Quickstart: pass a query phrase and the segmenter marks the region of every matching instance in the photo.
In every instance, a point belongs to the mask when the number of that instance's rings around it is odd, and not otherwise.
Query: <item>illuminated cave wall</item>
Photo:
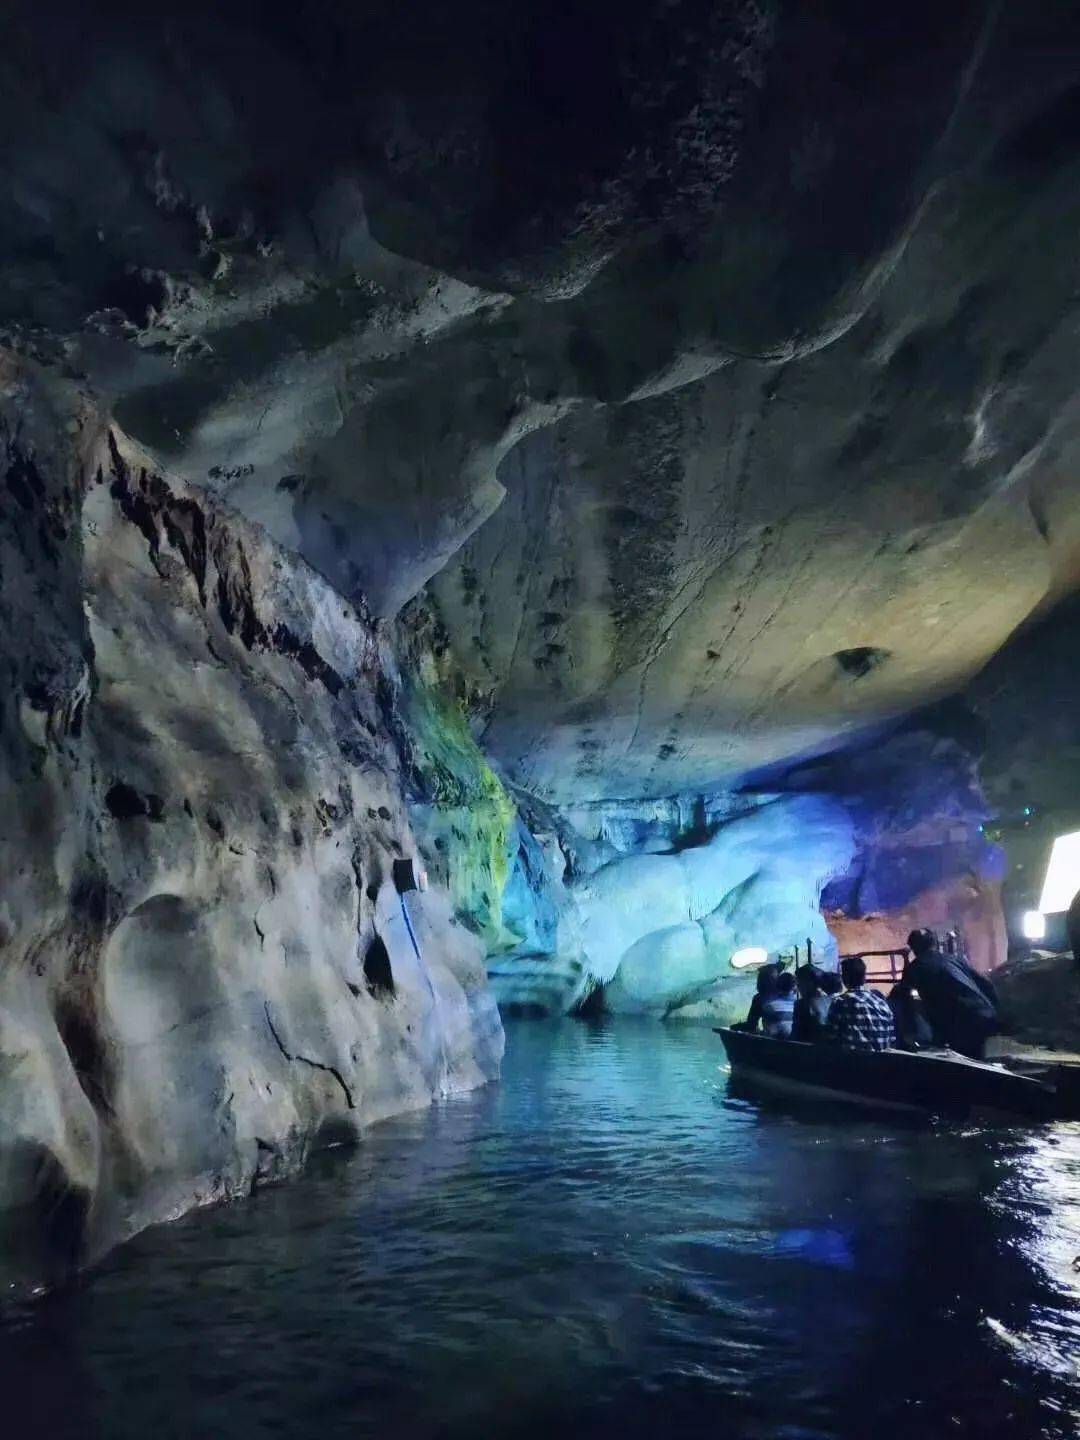
[[[818,957],[835,964],[836,948],[820,913],[820,893],[827,880],[850,867],[855,847],[847,808],[827,795],[720,796],[592,806],[548,817],[538,837],[524,831],[504,904],[522,929],[522,942],[513,950],[489,959],[489,976],[502,1006],[554,1014],[589,1005],[614,1013],[729,1019],[744,1011],[752,981],[731,968],[732,954],[749,946],[789,951],[811,939]]]
[[[979,970],[992,970],[1007,959],[1008,939],[1001,899],[1007,861],[993,824],[995,812],[983,789],[979,762],[984,740],[982,726],[961,701],[918,715],[891,732],[864,740],[863,744],[791,768],[781,777],[767,777],[768,786],[826,796],[847,811],[855,841],[851,864],[830,879],[821,892],[822,913],[840,954],[901,948],[912,929],[925,926],[942,934],[954,930],[966,955]]]
[[[990,970],[1006,960],[1008,943],[1000,899],[1006,858],[989,833],[990,809],[979,781],[976,737],[964,711],[953,707],[905,726],[884,740],[847,755],[836,756],[792,771],[791,784],[826,788],[847,806],[858,841],[853,865],[824,889],[821,908],[842,953],[900,948],[913,928],[927,926],[939,932],[956,931],[967,957],[981,970]]]
[[[478,937],[490,954],[516,944],[519,937],[503,923],[503,900],[516,843],[516,806],[473,738],[466,714],[467,697],[455,688],[438,622],[421,603],[409,607],[397,629],[398,649],[403,658],[401,682],[403,699],[396,722],[400,743],[409,757],[410,814],[430,877],[447,889],[458,920]]]
[[[584,1008],[672,1017],[732,1018],[745,1004],[753,980],[732,971],[731,953],[750,944],[775,952],[813,942],[817,958],[831,964],[839,953],[900,948],[916,925],[957,932],[971,961],[985,971],[1004,963],[1024,909],[1035,908],[1053,836],[1080,825],[1080,733],[1073,696],[1071,637],[1075,606],[1016,644],[960,698],[853,747],[745,780],[740,788],[660,799],[592,801],[552,807],[503,786],[474,741],[466,719],[469,696],[456,696],[439,656],[438,626],[410,615],[412,681],[402,714],[415,757],[413,819],[435,878],[448,887],[460,921],[484,942],[493,992],[504,1010],[556,1015]]]
[[[859,847],[853,871],[828,886],[822,899],[828,922],[843,952],[900,945],[914,924],[958,931],[973,963],[987,970],[1030,948],[1021,928],[1024,912],[1038,909],[1054,838],[1080,829],[1080,666],[1076,665],[1080,601],[1074,597],[1058,606],[1040,623],[1020,632],[953,702],[911,720],[883,744],[870,745],[860,752],[792,770],[788,782],[800,787],[817,784],[847,798],[855,823]],[[1047,916],[1046,948],[1061,948],[1067,944],[1062,914]]]
[[[507,840],[506,884],[497,902],[498,928],[487,926],[489,978],[503,1010],[553,1015],[587,1009],[665,1017],[729,1020],[743,1013],[753,978],[733,970],[731,956],[745,947],[805,955],[808,939],[820,964],[835,965],[840,953],[901,948],[915,926],[958,932],[965,953],[980,970],[1003,964],[1009,948],[1000,895],[1007,864],[979,778],[980,727],[970,711],[960,703],[938,709],[849,749],[744,780],[740,788],[654,800],[612,800],[551,808],[521,795],[518,813],[496,835]],[[480,837],[491,836],[482,812],[471,821]],[[481,874],[492,896],[493,867],[489,863]],[[487,842],[473,846],[482,855],[495,853]]]

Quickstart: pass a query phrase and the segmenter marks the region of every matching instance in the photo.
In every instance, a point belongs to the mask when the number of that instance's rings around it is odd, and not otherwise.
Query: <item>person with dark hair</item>
[[[764,1004],[774,997],[782,968],[777,963],[770,963],[760,967],[757,973],[755,994],[752,1000],[746,1019],[733,1028],[753,1033],[757,1031],[763,1018]]]
[[[798,997],[795,1002],[792,1038],[798,1041],[813,1043],[823,1038],[826,1024],[833,997],[825,989],[825,974],[810,963],[799,968],[796,974]]]
[[[972,1059],[983,1060],[987,1040],[1002,1029],[996,992],[990,980],[976,972],[960,954],[942,953],[932,932],[926,929],[912,931],[907,942],[913,956],[897,989],[917,992],[936,1041]]]
[[[762,1023],[765,1034],[775,1038],[790,1039],[792,1035],[794,1016],[796,983],[795,978],[790,972],[783,972],[778,975],[774,992],[762,1004]]]
[[[876,991],[866,986],[866,967],[862,956],[845,956],[840,963],[845,993],[833,999],[825,1029],[825,1040],[844,1049],[859,1051],[885,1051],[895,1043],[895,1028],[892,1011],[887,1001]]]

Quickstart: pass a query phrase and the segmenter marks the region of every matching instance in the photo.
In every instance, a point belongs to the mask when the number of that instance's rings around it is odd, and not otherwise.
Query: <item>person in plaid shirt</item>
[[[884,1051],[894,1046],[896,1035],[892,1010],[885,998],[865,985],[866,969],[862,956],[850,956],[841,961],[841,974],[847,991],[833,1000],[825,1027],[824,1040],[848,1050],[865,1051]]]

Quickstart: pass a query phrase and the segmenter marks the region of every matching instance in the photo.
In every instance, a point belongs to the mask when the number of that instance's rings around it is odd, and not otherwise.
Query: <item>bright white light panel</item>
[[[1054,914],[1067,910],[1072,900],[1080,889],[1080,831],[1057,837],[1054,841],[1038,908],[1045,914]]]

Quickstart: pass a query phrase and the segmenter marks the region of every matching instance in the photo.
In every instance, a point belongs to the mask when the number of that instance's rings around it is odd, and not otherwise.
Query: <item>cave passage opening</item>
[[[395,996],[396,990],[390,957],[386,944],[380,934],[376,933],[367,948],[364,961],[364,969],[365,979],[370,993],[378,999],[390,999]]]

